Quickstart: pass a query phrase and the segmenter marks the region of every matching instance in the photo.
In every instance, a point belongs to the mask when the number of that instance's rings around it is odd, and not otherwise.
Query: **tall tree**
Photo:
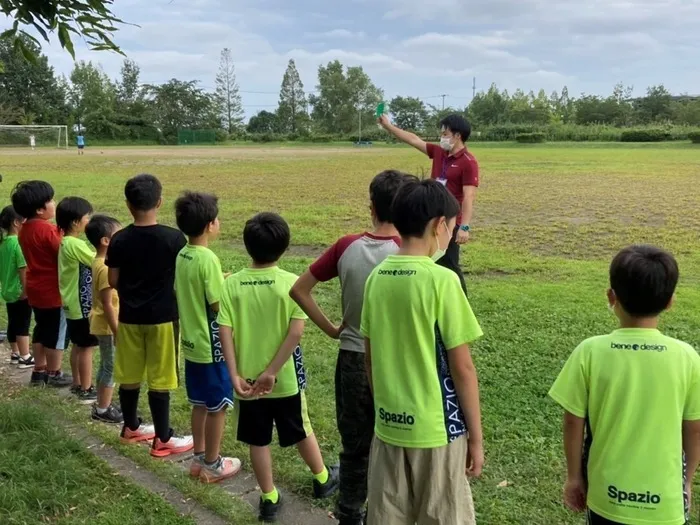
[[[242,124],[244,115],[241,99],[235,73],[235,68],[230,49],[224,48],[221,53],[219,71],[216,77],[216,90],[215,101],[221,117],[222,127],[231,133]]]
[[[420,99],[412,97],[405,97],[397,96],[392,99],[389,105],[389,108],[395,124],[401,128],[406,130],[410,130],[416,132],[423,132],[429,114],[424,103]]]
[[[280,125],[277,114],[263,110],[251,117],[246,129],[250,133],[255,133],[259,134],[266,133],[274,133],[279,131]]]
[[[117,81],[117,102],[125,108],[127,108],[132,105],[142,97],[142,90],[140,84],[140,68],[133,60],[125,59],[120,70],[121,79]]]
[[[476,95],[469,105],[468,110],[469,119],[475,124],[482,125],[490,125],[504,123],[507,117],[509,103],[510,101],[507,92],[501,93],[496,85],[492,84],[486,93],[482,92],[476,94]]]
[[[318,94],[310,97],[310,102],[313,106],[312,118],[317,126],[323,131],[329,133],[349,133],[358,129],[358,122],[370,123],[374,122],[374,109],[383,97],[383,92],[373,84],[371,80],[361,67],[348,67],[346,71],[340,60],[329,62],[327,66],[319,65],[317,90]]]
[[[646,123],[666,120],[671,118],[672,112],[672,97],[669,91],[662,85],[652,86],[647,88],[646,96],[636,101],[635,106],[639,121]]]
[[[81,61],[76,63],[70,77],[71,86],[69,99],[71,107],[71,112],[76,122],[87,129],[94,136],[114,137],[116,133],[116,126],[114,121],[116,90],[114,85],[104,71],[90,62]]]
[[[289,132],[296,133],[308,122],[307,105],[307,101],[304,91],[304,87],[297,69],[294,60],[290,59],[281,84],[279,104],[277,112],[277,120],[282,132]]]

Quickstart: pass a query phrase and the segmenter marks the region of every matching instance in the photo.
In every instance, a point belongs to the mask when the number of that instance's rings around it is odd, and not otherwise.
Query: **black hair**
[[[465,118],[458,114],[451,114],[440,120],[440,125],[454,134],[459,134],[463,142],[467,142],[471,134],[471,125]]]
[[[391,222],[391,206],[399,188],[404,182],[410,179],[418,179],[412,176],[396,170],[385,170],[374,177],[369,187],[370,198],[378,221],[385,223]]]
[[[636,245],[625,248],[616,255],[610,266],[610,285],[625,312],[634,317],[651,317],[659,314],[668,308],[676,288],[679,277],[679,270],[677,262],[671,254],[661,249],[646,245]]]
[[[18,214],[12,205],[7,205],[0,213],[0,243],[4,240],[6,234],[9,234],[12,226],[15,221],[21,221],[22,217]]]
[[[102,238],[111,238],[115,229],[122,224],[115,218],[108,216],[99,214],[91,217],[91,218],[85,230],[85,234],[89,242],[96,248],[100,247]]]
[[[61,200],[56,209],[56,223],[59,229],[65,233],[71,232],[73,222],[81,220],[84,216],[92,213],[93,209],[91,205],[86,199],[80,197],[72,196]]]
[[[276,262],[288,248],[290,241],[290,230],[288,225],[284,219],[276,213],[264,212],[256,215],[247,221],[244,228],[243,237],[244,243],[249,254],[255,263],[262,264],[268,264]]]
[[[140,211],[149,211],[156,208],[161,198],[162,192],[162,186],[159,180],[155,176],[148,174],[140,174],[128,180],[125,186],[124,194],[127,201],[133,209]]]
[[[11,194],[11,198],[12,204],[18,214],[26,219],[34,218],[39,210],[45,207],[54,197],[54,189],[48,182],[37,180],[21,181],[16,185]]]
[[[212,194],[186,191],[176,200],[175,207],[176,222],[179,229],[186,235],[192,237],[196,237],[202,235],[208,225],[216,219],[218,215],[218,197]]]
[[[402,237],[420,237],[424,235],[427,226],[430,221],[438,217],[453,218],[459,214],[460,208],[458,201],[447,190],[443,185],[433,179],[421,180],[407,180],[399,189],[392,205],[392,222]]]

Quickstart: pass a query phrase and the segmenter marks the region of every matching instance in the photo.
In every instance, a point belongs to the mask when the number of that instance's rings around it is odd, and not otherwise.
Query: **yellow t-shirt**
[[[100,292],[105,289],[110,288],[108,281],[108,268],[105,264],[105,257],[96,257],[92,264],[92,308],[90,314],[90,333],[94,335],[113,335],[106,318]],[[118,318],[119,308],[119,298],[116,290],[112,290],[112,304]]]

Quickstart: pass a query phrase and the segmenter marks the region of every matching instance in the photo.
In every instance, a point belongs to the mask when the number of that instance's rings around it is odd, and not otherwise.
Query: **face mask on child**
[[[435,262],[436,262],[444,256],[446,252],[446,249],[441,249],[440,245],[440,241],[438,233],[437,234],[437,230],[435,234],[436,239],[437,247],[436,251],[431,255],[431,259]],[[447,229],[447,224],[443,223],[446,229]],[[449,234],[449,229],[448,232]]]

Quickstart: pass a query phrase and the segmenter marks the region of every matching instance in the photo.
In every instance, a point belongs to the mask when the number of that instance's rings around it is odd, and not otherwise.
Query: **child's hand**
[[[268,372],[264,372],[256,380],[253,386],[253,396],[263,396],[271,393],[273,389],[276,382],[276,376]]]
[[[586,488],[583,479],[579,477],[580,478],[568,479],[565,484],[563,497],[565,506],[576,512],[583,512],[586,508]]]
[[[483,443],[480,441],[475,441],[469,440],[466,464],[466,474],[470,477],[478,477],[481,475],[484,463],[484,458]]]
[[[346,326],[345,322],[343,321],[339,326],[335,327],[334,331],[330,334],[327,334],[333,339],[339,339],[343,331],[345,330]]]
[[[235,392],[240,396],[245,398],[250,397],[252,393],[252,389],[251,385],[249,385],[245,379],[239,376],[235,376],[232,380]]]

